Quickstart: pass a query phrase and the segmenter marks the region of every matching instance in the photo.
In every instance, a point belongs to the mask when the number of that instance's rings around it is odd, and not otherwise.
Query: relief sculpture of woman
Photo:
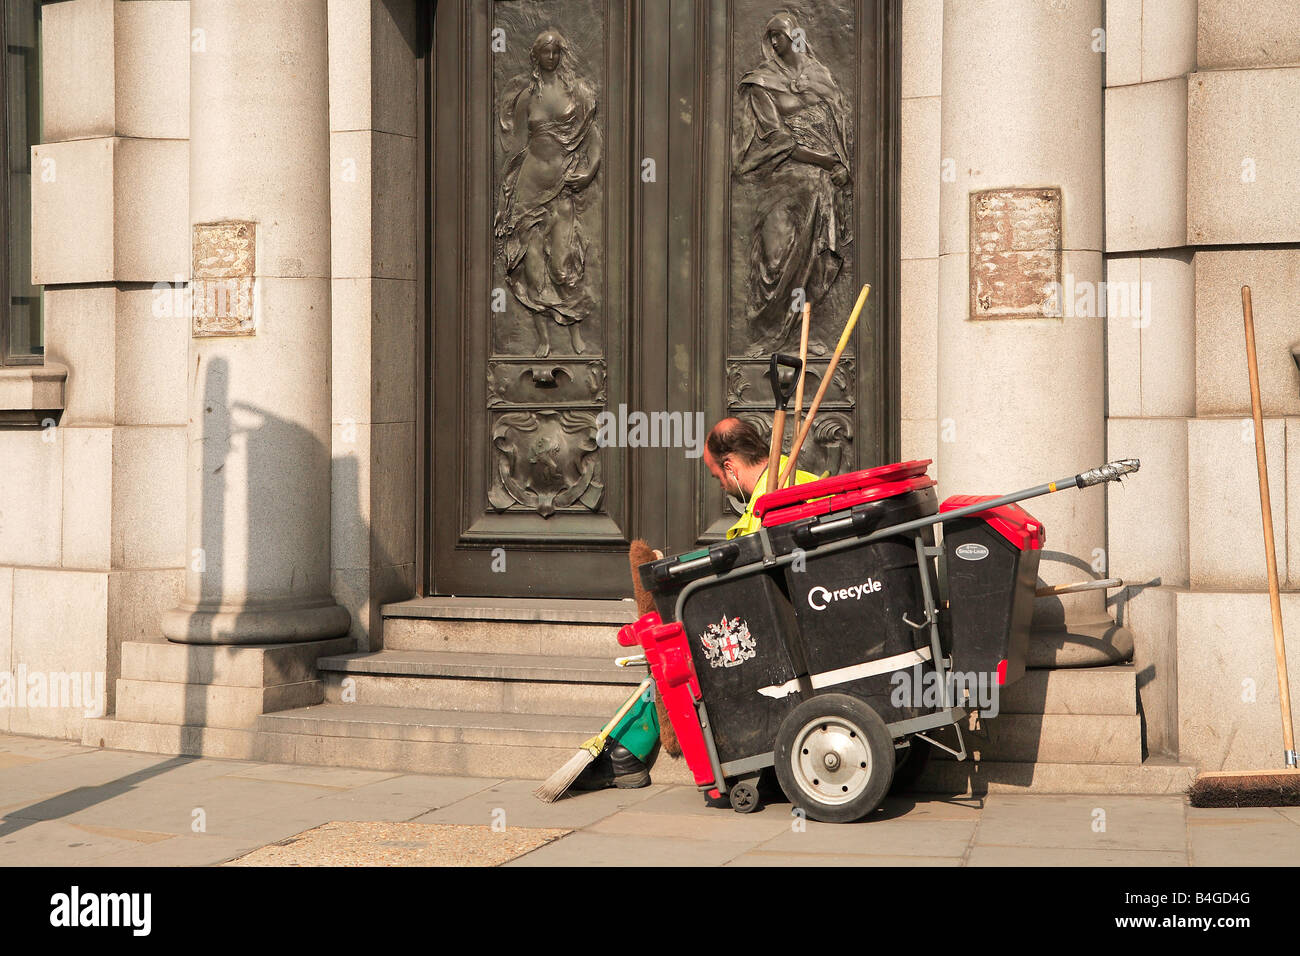
[[[587,240],[583,228],[584,193],[595,179],[602,159],[602,139],[596,119],[597,98],[591,84],[575,72],[568,43],[558,31],[549,28],[538,35],[531,50],[531,72],[514,77],[505,87],[496,116],[510,158],[505,167],[494,225],[499,259],[503,259],[507,281],[516,299],[532,313],[538,341],[536,356],[548,356],[550,349],[550,321],[567,328],[573,352],[580,355],[585,348],[578,326],[594,307],[586,276]]]
[[[742,76],[733,156],[735,177],[758,186],[755,224],[750,250],[747,315],[750,326],[749,355],[759,355],[786,346],[799,320],[797,289],[814,306],[825,296],[842,266],[841,249],[851,241],[849,199],[852,139],[848,109],[838,83],[825,65],[818,60],[793,14],[783,13],[772,17],[766,24],[762,63]],[[809,351],[824,355],[826,345],[812,340]]]

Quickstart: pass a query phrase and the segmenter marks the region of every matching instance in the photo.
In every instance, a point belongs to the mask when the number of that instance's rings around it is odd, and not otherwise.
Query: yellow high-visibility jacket
[[[754,494],[747,503],[746,509],[738,521],[727,532],[726,537],[729,539],[757,532],[761,526],[761,519],[753,514],[753,505],[761,496],[766,487],[767,473],[766,468],[756,483]],[[795,472],[794,484],[804,484],[825,477],[799,470]],[[782,455],[780,461],[779,469],[784,470],[787,463],[787,456]]]

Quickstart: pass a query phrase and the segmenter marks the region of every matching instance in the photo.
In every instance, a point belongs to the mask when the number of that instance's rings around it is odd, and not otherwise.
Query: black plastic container
[[[923,714],[912,678],[912,669],[920,665],[922,675],[934,669],[931,661],[917,659],[915,651],[930,648],[930,628],[909,626],[925,624],[925,603],[913,533],[821,554],[809,549],[805,562],[785,566],[785,580],[798,623],[802,652],[813,684],[818,691],[848,693],[867,701],[887,723]],[[817,536],[823,544],[849,537],[864,537],[881,528],[937,513],[936,496],[932,487],[855,506],[849,513],[855,520],[838,534]],[[906,691],[899,689],[894,673],[904,669],[908,680]],[[791,538],[800,541],[808,536],[805,528],[791,527]],[[927,544],[933,544],[933,530],[925,527],[920,533]],[[845,512],[835,512],[821,520],[844,518]]]
[[[1020,506],[1013,504],[946,523],[943,538],[950,610],[946,620],[951,631],[953,671],[968,674],[993,674],[998,685],[1010,685],[1024,674],[1042,542],[1042,525]],[[979,497],[962,496],[945,500],[942,510],[947,511],[979,502]]]
[[[799,689],[800,676],[808,671],[792,638],[797,633],[793,607],[771,574],[762,572],[738,577],[694,592],[683,605],[683,621],[687,632],[697,679],[705,702],[720,763],[771,753],[783,718],[804,698]]]

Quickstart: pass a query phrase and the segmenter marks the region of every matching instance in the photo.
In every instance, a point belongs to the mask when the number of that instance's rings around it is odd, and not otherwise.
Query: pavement
[[[1195,809],[1181,795],[1139,796],[991,794],[983,797],[908,796],[891,798],[869,819],[846,826],[804,821],[787,803],[773,802],[748,815],[709,808],[691,787],[654,785],[635,791],[610,790],[567,797],[547,806],[531,795],[538,781],[434,776],[98,750],[68,741],[0,734],[0,866],[401,865],[549,866],[678,865],[705,866],[1290,866],[1300,858],[1300,809]]]

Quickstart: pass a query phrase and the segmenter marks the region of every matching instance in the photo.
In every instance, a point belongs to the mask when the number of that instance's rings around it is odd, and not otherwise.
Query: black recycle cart
[[[964,760],[966,752],[959,725],[971,703],[957,694],[954,672],[1003,687],[1022,676],[1043,534],[1041,524],[1015,503],[1026,498],[1115,479],[1139,466],[1131,459],[1003,497],[952,497],[938,507],[927,461],[904,462],[767,493],[754,504],[763,526],[757,533],[640,566],[641,581],[653,595],[657,610],[623,631],[620,641],[642,644],[699,789],[743,812],[758,806],[757,777],[771,766],[786,796],[811,818],[831,822],[854,821],[879,806],[898,774],[912,776],[934,745]],[[933,732],[950,725],[956,730],[956,747],[938,741]],[[945,525],[943,543],[936,547],[934,525]]]

